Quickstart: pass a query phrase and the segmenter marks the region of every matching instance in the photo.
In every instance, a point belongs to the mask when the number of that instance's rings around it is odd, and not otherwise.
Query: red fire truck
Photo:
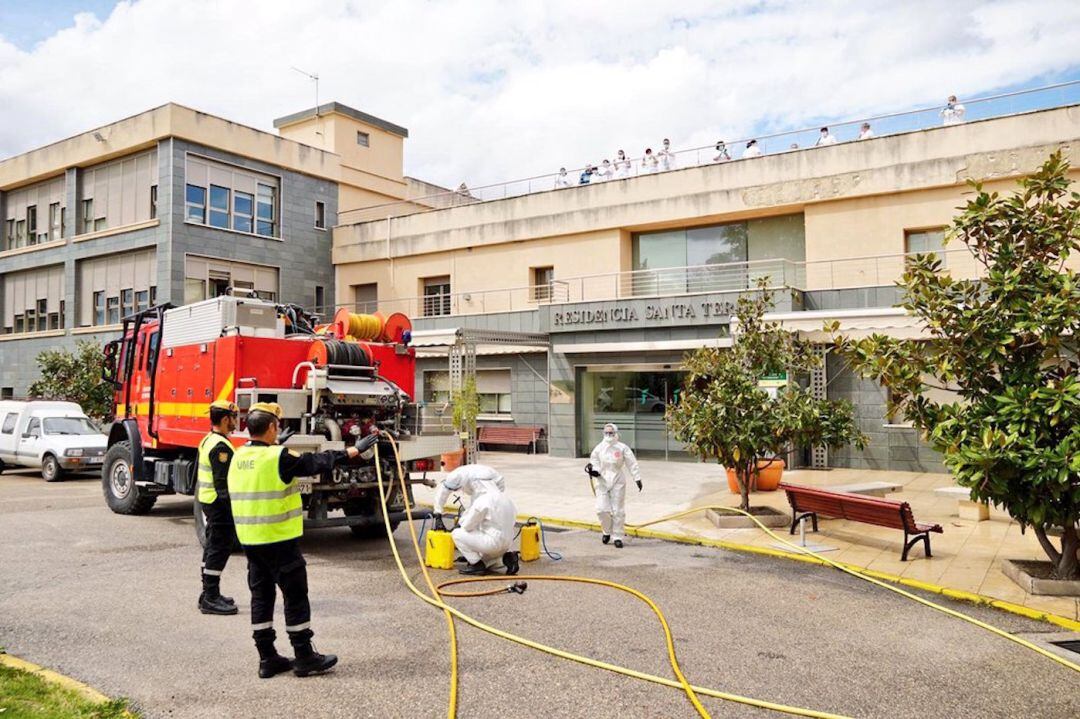
[[[317,327],[298,307],[278,305],[255,297],[225,296],[180,307],[158,306],[125,318],[121,338],[107,344],[104,378],[115,386],[115,413],[102,470],[103,493],[109,508],[120,514],[149,513],[160,494],[193,494],[195,487],[196,447],[209,429],[209,404],[216,400],[234,400],[240,409],[240,429],[231,439],[236,447],[247,441],[246,410],[257,402],[277,402],[284,410],[284,425],[295,432],[285,444],[296,451],[340,450],[373,425],[396,436],[411,485],[427,481],[426,472],[438,469],[440,454],[460,450],[460,440],[453,432],[425,426],[422,408],[414,401],[415,349],[409,346],[412,325],[403,315],[354,315],[340,309],[331,323]],[[383,532],[374,461],[359,461],[336,467],[323,476],[299,479],[307,527],[349,526],[358,537],[377,536]],[[396,488],[388,501],[394,527],[404,516],[404,500]],[[384,478],[397,477],[390,452],[382,452]],[[198,536],[204,542],[205,530],[200,504],[194,501]]]

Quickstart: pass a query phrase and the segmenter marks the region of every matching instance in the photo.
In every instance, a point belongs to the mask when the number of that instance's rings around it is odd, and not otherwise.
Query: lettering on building
[[[656,302],[646,303],[641,309],[641,313],[636,306],[599,306],[581,309],[555,311],[551,314],[553,327],[589,327],[601,325],[624,324],[639,322],[663,324],[683,322],[694,323],[700,319],[717,321],[726,323],[736,310],[732,302],[712,301],[707,300],[688,302]]]

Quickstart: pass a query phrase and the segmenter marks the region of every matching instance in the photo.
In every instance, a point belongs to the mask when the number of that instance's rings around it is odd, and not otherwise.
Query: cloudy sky
[[[172,100],[270,131],[274,118],[314,104],[313,85],[292,66],[320,74],[320,101],[334,99],[408,127],[406,173],[453,187],[463,179],[471,186],[594,163],[624,147],[633,156],[667,136],[677,148],[936,104],[951,92],[966,98],[1080,78],[1080,1],[935,1],[787,2],[588,0],[551,1],[435,0],[0,0],[0,156],[9,156]]]

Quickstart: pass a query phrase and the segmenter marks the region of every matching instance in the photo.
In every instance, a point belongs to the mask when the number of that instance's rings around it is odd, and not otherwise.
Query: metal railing
[[[712,145],[675,151],[668,157],[658,159],[656,165],[643,165],[641,157],[631,157],[625,170],[606,178],[593,176],[588,184],[625,179],[642,175],[754,158],[743,158],[748,142],[755,141],[762,155],[814,150],[821,127],[827,125],[838,143],[857,141],[862,124],[869,123],[875,138],[943,126],[942,105],[937,106],[880,115],[862,119],[832,122],[824,119],[811,127],[731,140],[727,142],[727,159]],[[570,187],[561,187],[558,173],[545,174],[471,188],[450,191],[339,212],[338,223],[344,225],[521,196],[538,192],[559,189],[569,191],[584,186],[579,184],[584,166],[567,171]],[[1080,80],[965,100],[964,122],[1000,117],[1080,103]],[[604,158],[600,158],[593,166],[599,166]],[[606,159],[615,161],[614,155]]]
[[[803,261],[778,259],[646,269],[588,275],[553,280],[550,284],[392,299],[358,303],[349,308],[355,312],[401,312],[413,318],[471,315],[532,310],[544,305],[714,293],[735,293],[754,289],[762,277],[770,289],[791,289],[803,291],[834,290],[892,286],[899,280],[914,253]],[[936,253],[946,271],[956,279],[983,277],[984,269],[965,247]],[[337,305],[312,310],[324,317],[332,315]]]

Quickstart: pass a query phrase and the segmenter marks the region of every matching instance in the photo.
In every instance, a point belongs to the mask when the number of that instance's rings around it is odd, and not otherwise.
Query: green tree
[[[475,376],[466,376],[460,390],[456,390],[452,393],[451,400],[453,411],[453,422],[458,432],[467,433],[471,436],[475,436],[477,425],[477,419],[480,410],[479,397],[476,386]]]
[[[99,422],[111,419],[114,411],[112,387],[101,379],[104,356],[101,346],[91,341],[79,341],[74,352],[63,349],[44,350],[36,358],[41,377],[29,387],[29,396],[41,399],[77,402],[86,414]]]
[[[704,347],[689,353],[685,360],[687,374],[680,400],[667,408],[666,420],[674,436],[704,461],[716,460],[736,473],[741,493],[740,509],[748,511],[751,482],[760,460],[769,460],[794,446],[840,446],[853,443],[862,448],[867,440],[858,429],[850,402],[815,399],[807,388],[794,384],[780,390],[774,400],[758,383],[765,375],[787,373],[789,377],[804,376],[822,361],[811,345],[777,324],[764,321],[764,314],[774,306],[764,280],[756,292],[744,294],[737,302],[738,333],[731,349]]]
[[[979,279],[953,279],[933,253],[913,257],[898,285],[904,290],[901,306],[922,322],[930,338],[924,341],[903,340],[877,335],[857,341],[838,339],[854,370],[889,387],[893,412],[902,412],[940,453],[959,484],[971,488],[972,497],[1004,507],[1023,527],[1031,527],[1060,579],[1080,578],[1077,559],[1080,506],[1080,276],[1065,265],[1080,246],[1080,195],[1070,191],[1069,166],[1058,151],[1033,175],[1019,181],[1019,191],[1006,197],[984,191],[979,183],[972,183],[975,193],[954,220],[948,235],[965,246],[979,267]],[[934,387],[955,391],[954,398],[930,396]],[[1057,547],[1047,531],[1051,526],[1063,528]]]

